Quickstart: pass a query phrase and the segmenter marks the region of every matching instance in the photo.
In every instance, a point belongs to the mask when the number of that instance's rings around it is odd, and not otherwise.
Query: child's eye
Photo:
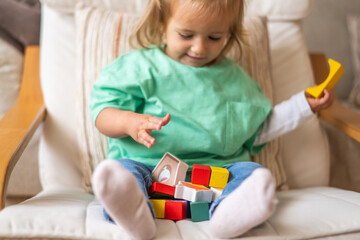
[[[179,33],[179,36],[184,39],[188,39],[192,38],[192,35],[185,34]]]
[[[213,41],[218,41],[222,38],[220,37],[215,37],[209,36],[208,38]]]

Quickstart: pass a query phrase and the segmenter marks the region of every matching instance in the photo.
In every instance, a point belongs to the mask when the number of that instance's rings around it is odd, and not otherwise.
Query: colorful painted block
[[[169,200],[165,202],[165,219],[177,220],[181,220],[186,218],[186,208],[187,204],[186,201],[175,201]]]
[[[150,188],[148,194],[153,198],[173,198],[173,197],[175,193],[175,187],[164,184],[158,182],[154,182]]]
[[[205,221],[209,220],[209,203],[206,201],[203,201],[199,202],[194,202],[190,203],[191,213],[191,218],[193,222]]]
[[[223,188],[217,188],[211,187],[212,193],[213,191],[213,196],[212,201],[214,201],[221,196],[222,192],[223,192]]]
[[[210,166],[197,164],[193,164],[191,179],[191,181],[193,184],[197,184],[207,186],[209,185],[210,176],[211,174],[211,170]]]
[[[226,168],[214,167],[210,167],[211,169],[211,175],[209,185],[211,187],[220,188],[224,188],[227,184],[229,176],[229,172]]]
[[[154,169],[152,173],[153,179],[154,181],[162,183],[167,185],[174,186],[180,181],[184,181],[186,176],[187,168],[188,170],[188,165],[182,161],[177,158],[173,155],[169,153],[166,153]]]
[[[174,199],[172,200],[166,200],[169,201],[177,201],[186,202],[186,218],[191,218],[191,214],[190,203],[192,202],[185,200],[181,200]]]
[[[212,200],[212,191],[208,188],[204,186],[185,182],[180,182],[176,187],[174,197],[177,199],[182,199],[187,200],[193,202],[204,201],[211,202]]]
[[[150,201],[152,204],[155,214],[155,218],[159,218],[161,219],[165,218],[165,206],[166,200],[154,199],[150,199]]]

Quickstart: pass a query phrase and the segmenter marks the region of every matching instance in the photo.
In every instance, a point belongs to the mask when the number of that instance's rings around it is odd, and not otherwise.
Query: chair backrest
[[[44,126],[39,153],[40,175],[44,189],[59,188],[77,188],[84,189],[82,178],[84,165],[80,160],[77,132],[77,122],[76,114],[78,110],[76,104],[78,93],[77,63],[78,53],[74,15],[75,4],[80,1],[43,0],[41,43],[41,79],[45,103],[48,113]],[[248,14],[255,14],[267,17],[270,43],[270,53],[274,94],[274,103],[278,103],[292,95],[314,84],[313,76],[301,25],[301,19],[305,17],[311,8],[311,1],[283,0],[248,0]],[[282,154],[283,164],[290,188],[295,188],[311,186],[327,185],[329,176],[329,161],[327,141],[316,116],[299,129],[280,138],[281,146],[278,154]],[[110,9],[125,12],[141,13],[147,0],[81,0],[87,4],[92,4],[101,8]]]

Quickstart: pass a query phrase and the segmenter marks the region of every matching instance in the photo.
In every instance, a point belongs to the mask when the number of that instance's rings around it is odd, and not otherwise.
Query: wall
[[[349,42],[349,37],[346,20],[346,16],[349,14],[355,14],[360,15],[360,0],[313,0],[313,9],[309,16],[304,21],[304,29],[307,42],[310,52],[322,52],[326,54],[326,56],[340,62],[345,67],[345,72],[343,76],[339,81],[335,87],[335,91],[338,97],[343,100],[347,100],[353,85],[353,68],[351,60],[351,52]]]

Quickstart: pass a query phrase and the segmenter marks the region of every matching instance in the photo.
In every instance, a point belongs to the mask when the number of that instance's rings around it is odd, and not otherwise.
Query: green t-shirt
[[[257,83],[248,76],[240,66],[226,58],[216,65],[197,68],[181,64],[167,56],[161,48],[155,47],[148,49],[136,50],[120,57],[103,69],[101,74],[93,86],[90,102],[91,115],[94,122],[101,111],[106,108],[114,108],[152,115],[161,118],[170,113],[171,119],[169,123],[159,131],[153,131],[151,135],[157,140],[150,150],[129,137],[117,139],[109,138],[109,148],[107,158],[116,159],[127,158],[141,162],[154,167],[166,152],[170,152],[185,162],[191,167],[194,163],[220,167],[239,161],[251,161],[250,155],[258,153],[263,146],[254,147],[253,143],[257,133],[271,110],[271,103],[262,93]]]

